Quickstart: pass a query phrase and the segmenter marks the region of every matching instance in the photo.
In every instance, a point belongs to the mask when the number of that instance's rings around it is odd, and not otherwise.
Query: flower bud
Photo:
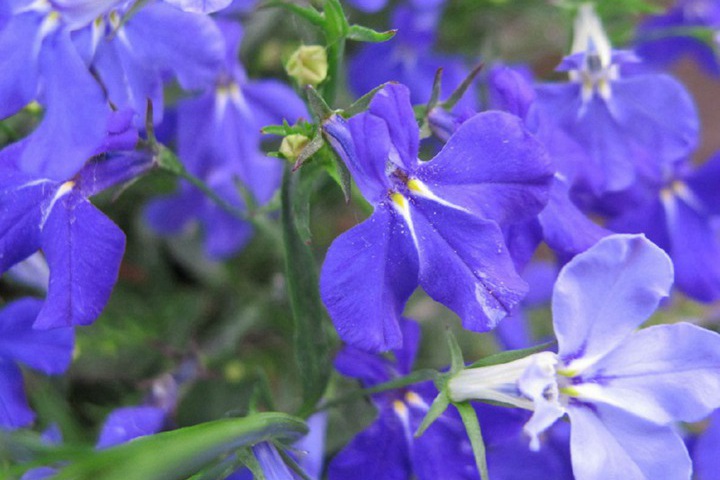
[[[287,160],[292,161],[296,160],[309,141],[308,137],[300,134],[290,134],[283,138],[279,151]]]
[[[327,55],[324,47],[317,45],[302,45],[291,56],[285,66],[286,72],[302,86],[309,85],[316,86],[326,78],[328,69]]]

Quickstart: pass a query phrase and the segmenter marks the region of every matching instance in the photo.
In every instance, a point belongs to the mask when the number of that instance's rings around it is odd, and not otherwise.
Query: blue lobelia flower
[[[701,167],[695,170],[689,161],[674,168],[663,183],[640,185],[633,189],[634,202],[622,200],[614,203],[621,204],[619,215],[608,222],[609,229],[625,233],[644,233],[670,256],[673,261],[675,272],[675,286],[685,294],[699,301],[708,302],[720,299],[720,243],[717,230],[713,222],[720,214],[720,154],[717,154]]]
[[[552,172],[542,146],[524,129],[519,118],[499,112],[479,114],[463,124],[432,161],[418,161],[418,130],[406,86],[388,85],[373,98],[369,110],[346,121],[336,114],[326,120],[323,127],[329,141],[347,165],[363,195],[376,208],[370,218],[337,238],[329,248],[321,273],[320,284],[322,298],[342,339],[351,345],[374,351],[396,348],[402,343],[398,321],[406,302],[419,283],[434,300],[446,305],[460,316],[466,329],[487,332],[509,313],[526,292],[526,285],[515,271],[498,225],[525,219],[536,214],[544,205]]]
[[[85,61],[97,74],[106,90],[108,99],[117,109],[134,111],[135,115],[134,122],[137,127],[144,127],[148,99],[152,101],[154,122],[159,124],[163,114],[163,78],[174,77],[184,90],[194,90],[211,86],[222,65],[224,51],[222,35],[211,18],[207,16],[183,11],[159,0],[152,0],[125,19],[133,4],[122,4],[100,16],[92,24],[74,34],[74,40]]]
[[[393,12],[392,27],[398,31],[394,38],[386,42],[365,45],[356,56],[351,59],[348,69],[349,84],[354,93],[359,96],[370,91],[378,85],[391,81],[402,83],[410,89],[412,102],[418,104],[427,102],[430,98],[436,73],[439,68],[443,68],[443,77],[441,97],[448,97],[462,82],[468,75],[469,71],[461,57],[439,54],[432,51],[438,25],[442,12],[441,8],[418,9],[408,5],[401,5]],[[476,107],[476,102],[472,95],[465,95],[455,108]]]
[[[546,148],[557,169],[551,186],[548,204],[538,216],[518,225],[510,227],[505,236],[527,239],[523,242],[514,241],[514,245],[525,246],[526,253],[522,254],[522,248],[511,248],[514,258],[521,265],[531,257],[540,238],[533,242],[532,238],[538,228],[542,233],[542,239],[564,260],[594,245],[601,238],[610,233],[590,220],[570,198],[570,189],[575,175],[573,163],[586,161],[587,157],[580,146],[560,129],[550,127],[552,120],[547,119],[539,123],[534,121],[529,126],[531,130]],[[528,115],[536,96],[529,74],[521,70],[502,66],[496,66],[490,70],[488,77],[488,89],[491,107],[507,111],[527,121]]]
[[[293,124],[299,117],[308,116],[303,103],[292,89],[275,80],[249,80],[238,58],[242,31],[240,25],[234,22],[217,20],[224,37],[226,53],[223,67],[215,78],[215,83],[199,96],[179,102],[177,115],[178,129],[178,153],[186,168],[193,174],[202,179],[230,204],[244,209],[244,202],[236,185],[238,181],[249,190],[258,204],[266,203],[279,188],[282,166],[281,160],[266,156],[262,150],[260,129],[265,125],[282,123],[285,118]],[[222,209],[189,184],[183,184],[178,192],[171,196],[155,200],[148,207],[145,217],[155,230],[166,235],[178,234],[190,221],[199,220],[205,231],[205,250],[210,258],[221,259],[237,253],[252,236],[252,227]]]
[[[0,211],[5,212],[0,218],[0,274],[41,249],[45,255],[50,271],[45,302],[34,325],[40,329],[91,324],[105,306],[117,277],[125,245],[125,237],[120,229],[89,202],[88,198],[115,184],[128,181],[152,167],[151,156],[138,152],[116,152],[95,156],[78,172],[68,179],[60,181],[19,171],[16,161],[22,156],[22,148],[9,147],[0,157]],[[106,146],[119,146],[126,141],[109,139]]]
[[[5,305],[0,314],[0,429],[13,429],[29,425],[34,420],[34,414],[29,407],[25,396],[21,371],[17,364],[22,364],[49,375],[63,373],[70,365],[74,343],[73,328],[60,328],[46,331],[33,329],[33,324],[43,306],[42,300],[24,298]]]
[[[573,180],[596,196],[605,192],[624,190],[633,184],[639,175],[660,179],[664,166],[683,158],[694,146],[697,140],[699,123],[692,99],[682,85],[668,75],[654,74],[622,75],[622,66],[638,60],[631,52],[613,50],[590,4],[581,7],[576,23],[572,54],[561,63],[559,70],[569,71],[570,83],[539,85],[531,117],[537,116],[536,123],[551,121],[553,127],[561,129],[582,146],[589,156],[589,162],[577,166],[577,177]]]
[[[18,160],[20,167],[27,172],[56,180],[61,180],[76,172],[102,141],[106,133],[110,109],[101,88],[84,63],[71,38],[72,34],[92,21],[94,17],[101,14],[118,0],[102,0],[95,2],[46,1],[16,0],[0,13],[0,39],[0,110],[0,120],[14,114],[35,99],[43,106],[44,116],[37,128],[24,140],[25,146]]]
[[[687,323],[655,326],[634,331],[647,319],[670,289],[673,275],[672,263],[666,253],[640,235],[612,235],[601,240],[593,247],[571,260],[561,271],[555,286],[552,303],[555,330],[559,346],[558,353],[543,352],[509,363],[490,367],[465,370],[450,380],[450,396],[457,401],[472,398],[495,400],[535,411],[524,429],[531,437],[531,448],[539,449],[540,435],[566,413],[572,422],[570,440],[573,471],[578,480],[605,479],[690,478],[691,462],[682,440],[672,427],[671,422],[701,420],[720,405],[720,335]]]
[[[470,444],[458,415],[449,411],[441,417],[419,438],[412,437],[423,419],[436,392],[431,384],[426,383],[373,395],[372,400],[378,411],[377,418],[368,428],[361,432],[341,451],[331,460],[328,470],[328,479],[333,480],[350,480],[372,478],[392,480],[404,480],[410,478],[428,480],[441,478],[450,480],[478,478]],[[395,361],[348,346],[339,353],[334,364],[340,373],[358,379],[367,388],[409,373],[415,358],[420,338],[419,324],[403,318],[401,324],[404,342],[401,348],[394,350]]]
[[[720,66],[717,55],[720,29],[720,4],[714,0],[678,0],[674,6],[661,15],[650,16],[639,24],[636,35],[636,49],[639,55],[646,61],[657,65],[666,66],[678,60],[686,55],[693,57],[709,74],[720,75]],[[704,32],[707,38],[701,38]]]

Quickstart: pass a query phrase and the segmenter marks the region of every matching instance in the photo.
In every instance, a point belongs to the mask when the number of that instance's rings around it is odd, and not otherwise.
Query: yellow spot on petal
[[[426,187],[419,181],[415,179],[410,179],[407,183],[408,188],[412,191],[423,193],[426,189]]]
[[[422,406],[425,404],[424,403],[420,396],[415,393],[416,392],[408,391],[405,396],[406,401],[410,404],[417,406]]]
[[[572,387],[563,387],[559,389],[559,393],[560,393],[569,397],[578,397],[580,396],[580,392],[576,389]]]
[[[391,195],[391,197],[392,201],[403,211],[407,211],[408,207],[408,204],[407,199],[401,194],[396,192]]]
[[[397,415],[403,418],[407,417],[408,413],[408,409],[404,402],[400,400],[395,400],[393,403],[393,408]]]
[[[67,181],[60,186],[56,195],[58,198],[68,193],[73,189],[76,184],[74,181]]]

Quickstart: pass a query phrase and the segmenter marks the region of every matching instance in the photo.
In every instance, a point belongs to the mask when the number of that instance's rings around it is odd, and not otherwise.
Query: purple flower
[[[289,452],[293,457],[298,459],[298,465],[308,477],[314,480],[320,480],[322,473],[327,417],[324,411],[313,415],[307,419],[309,433],[297,441]],[[252,451],[267,480],[300,480],[300,476],[293,472],[287,465],[273,444],[269,442],[262,442],[252,446]],[[224,480],[252,480],[253,476],[249,469],[244,468],[235,472]]]
[[[266,203],[279,187],[282,165],[280,160],[265,155],[262,150],[260,129],[267,124],[280,124],[284,119],[293,123],[303,116],[308,116],[303,103],[290,88],[275,80],[249,80],[238,58],[242,31],[239,24],[226,21],[217,21],[225,38],[225,62],[215,78],[215,83],[198,97],[180,101],[178,107],[178,153],[189,172],[202,179],[230,204],[243,210],[244,202],[238,190],[236,181],[245,186],[260,204]],[[237,253],[252,236],[251,225],[238,219],[219,207],[195,188],[183,183],[178,193],[156,200],[147,207],[146,218],[152,227],[161,234],[172,235],[179,233],[192,221],[197,220],[205,232],[205,250],[210,258],[223,259]]]
[[[71,39],[71,34],[110,7],[114,0],[94,2],[36,2],[21,0],[14,3],[9,12],[13,14],[0,23],[0,69],[3,73],[0,79],[0,120],[15,113],[33,100],[37,100],[44,108],[43,119],[33,133],[21,141],[23,148],[17,162],[24,171],[55,180],[63,180],[78,170],[84,162],[100,145],[107,132],[107,121],[110,111],[101,88],[83,62]]]
[[[699,123],[692,99],[682,85],[669,76],[656,74],[622,75],[622,66],[637,60],[632,53],[612,50],[598,19],[589,5],[581,9],[576,24],[576,31],[572,54],[562,62],[559,69],[570,72],[570,83],[538,85],[537,98],[530,113],[531,123],[549,122],[549,126],[563,130],[585,150],[590,161],[577,166],[577,175],[573,181],[596,195],[628,188],[639,176],[661,178],[664,167],[685,157],[697,142]]]
[[[479,114],[463,124],[436,157],[427,163],[418,161],[418,129],[409,99],[409,91],[402,85],[390,85],[381,90],[371,102],[369,110],[346,121],[337,115],[330,117],[323,126],[328,140],[349,168],[362,194],[376,209],[370,218],[337,238],[328,251],[321,273],[320,285],[322,298],[342,339],[354,346],[373,351],[395,348],[402,344],[399,321],[405,303],[419,283],[434,300],[446,305],[460,316],[466,329],[486,331],[494,327],[518,302],[526,291],[526,285],[515,271],[498,225],[522,220],[536,214],[544,206],[551,170],[543,149],[514,116],[498,112]]]
[[[663,14],[649,17],[639,25],[637,33],[637,53],[645,60],[651,63],[665,66],[674,62],[686,55],[693,57],[707,72],[716,75],[720,75],[720,65],[717,58],[718,36],[720,29],[720,6],[716,0],[678,0],[675,5]],[[704,30],[708,38],[704,39],[698,38],[691,33],[693,29]],[[680,33],[683,29],[687,30],[685,34]]]
[[[135,113],[134,124],[138,127],[144,126],[148,98],[153,103],[154,123],[159,123],[163,114],[163,77],[169,75],[176,78],[181,87],[187,90],[206,88],[212,84],[222,64],[223,56],[223,43],[221,34],[212,19],[205,15],[185,12],[158,0],[152,0],[132,15],[126,22],[122,23],[123,17],[131,6],[127,5],[111,10],[87,27],[75,34],[74,41],[86,62],[98,74],[106,90],[109,101],[118,109],[128,109]]]
[[[540,447],[539,435],[566,413],[571,423],[571,451],[573,471],[578,480],[601,479],[690,478],[690,460],[682,440],[672,427],[671,422],[700,420],[720,405],[720,335],[687,323],[655,326],[635,331],[650,315],[669,291],[673,275],[672,263],[665,253],[640,235],[614,235],[604,238],[589,250],[578,255],[563,268],[555,285],[552,304],[555,330],[559,346],[558,353],[543,352],[506,364],[462,371],[450,381],[450,395],[456,402],[470,398],[495,400],[535,411],[525,427],[534,450]]]
[[[151,435],[160,431],[165,423],[166,411],[158,407],[148,406],[134,406],[121,408],[114,410],[106,419],[104,423],[97,443],[96,448],[101,449],[109,448],[129,441],[142,436]]]
[[[33,325],[43,305],[41,300],[26,298],[6,304],[0,314],[0,429],[13,429],[29,425],[34,420],[34,413],[30,409],[25,396],[21,371],[17,364],[23,364],[49,375],[62,373],[69,367],[74,345],[74,334],[72,328],[60,328],[46,331],[33,329]]]
[[[570,196],[570,188],[575,175],[573,162],[580,164],[588,160],[580,146],[560,130],[553,128],[551,119],[546,119],[539,123],[531,121],[530,129],[544,145],[555,163],[557,170],[550,191],[548,204],[538,216],[523,223],[512,227],[506,233],[506,237],[512,236],[517,239],[510,245],[513,256],[521,267],[530,258],[541,239],[536,233],[537,229],[542,232],[542,239],[562,258],[569,258],[593,245],[601,238],[610,233],[593,222],[575,205]],[[529,73],[521,70],[502,66],[497,66],[490,70],[488,84],[491,107],[506,111],[526,120],[536,97]]]
[[[4,213],[0,218],[0,274],[41,249],[45,256],[50,272],[46,299],[34,326],[39,329],[91,324],[105,306],[117,277],[126,239],[122,231],[88,201],[89,197],[112,185],[130,180],[152,167],[152,160],[148,155],[138,152],[117,152],[96,156],[73,176],[62,181],[25,173],[17,169],[17,163],[22,157],[22,144],[4,150],[0,160],[0,208]],[[107,140],[107,144],[124,144],[116,138]],[[125,134],[111,135],[123,138]]]
[[[469,441],[457,414],[445,413],[419,438],[412,437],[423,419],[436,392],[429,383],[416,386],[378,394],[372,396],[373,403],[378,411],[377,418],[368,428],[361,432],[330,461],[328,476],[330,480],[350,480],[372,478],[399,480],[415,477],[421,480],[442,478],[452,480],[478,478]],[[342,374],[359,379],[366,388],[409,373],[413,364],[419,343],[420,331],[419,325],[404,318],[401,323],[404,341],[402,348],[394,350],[396,362],[348,346],[340,352],[335,361],[335,366]]]
[[[663,183],[637,186],[634,190],[635,202],[626,202],[624,196],[618,203],[622,212],[608,223],[610,228],[618,232],[644,233],[668,254],[673,261],[675,272],[675,286],[688,296],[703,302],[711,302],[720,298],[720,243],[713,221],[720,213],[720,154],[717,154],[699,169],[692,169],[689,162],[676,168]]]

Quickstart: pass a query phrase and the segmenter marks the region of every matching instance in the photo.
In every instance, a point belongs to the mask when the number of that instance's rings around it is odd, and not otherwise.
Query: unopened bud
[[[291,56],[285,66],[288,75],[295,79],[301,86],[310,85],[316,86],[326,78],[328,69],[327,55],[324,47],[317,45],[310,45],[306,46],[300,46]]]
[[[279,151],[288,161],[295,161],[309,142],[309,138],[300,134],[290,134],[283,138]]]

